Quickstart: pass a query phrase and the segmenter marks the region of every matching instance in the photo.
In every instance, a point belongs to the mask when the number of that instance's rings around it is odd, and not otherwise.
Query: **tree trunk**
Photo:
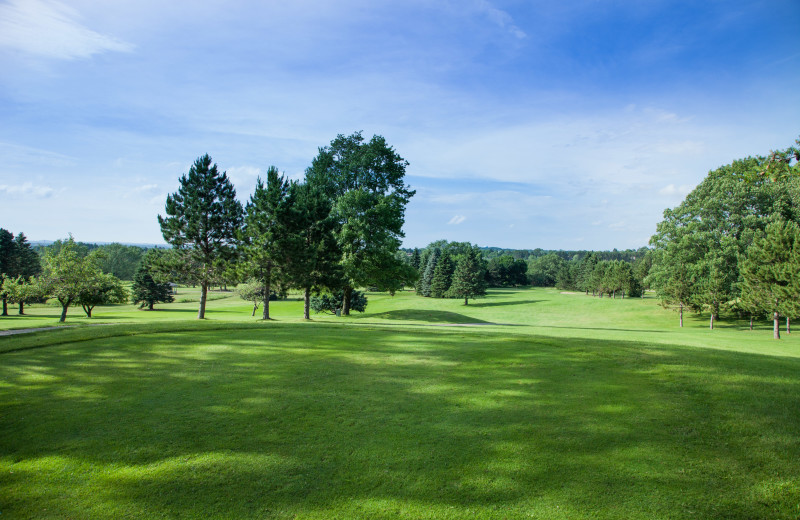
[[[201,284],[201,289],[200,304],[198,314],[198,319],[204,319],[205,315],[205,310],[207,298],[208,286],[208,282],[204,281]]]
[[[149,310],[152,311],[154,310],[154,302],[152,301],[150,302],[149,303]]]
[[[774,336],[773,334],[774,339],[780,339],[780,338],[779,315],[777,311],[773,313],[774,329]]]
[[[82,307],[88,318],[91,318],[91,314],[93,307],[94,306],[82,305]]]
[[[353,289],[349,285],[344,288],[343,295],[342,313],[340,313],[344,316],[349,316],[350,312],[350,301]]]
[[[710,330],[713,330],[714,328],[714,314],[712,310],[710,318],[710,322],[709,326]]]
[[[2,299],[2,316],[8,316],[7,303],[7,298],[4,296]]]
[[[787,315],[786,320],[786,333],[789,334],[791,333],[790,324],[790,319]]]
[[[310,319],[310,287],[306,287],[304,291],[304,319]]]
[[[19,310],[18,314],[20,315],[24,315],[24,302],[19,302]]]
[[[623,289],[621,292],[621,296],[624,301],[625,296],[625,292]]]
[[[752,331],[753,329],[753,316],[751,313],[749,323],[749,330]]]
[[[62,302],[62,312],[59,321],[63,323],[66,319],[67,311],[69,306],[68,302],[65,306]]]
[[[464,304],[465,306],[468,305],[468,297],[465,297],[465,302]]]
[[[253,310],[251,316],[254,317],[257,309],[258,305],[259,304],[255,303],[254,304]]]
[[[271,292],[271,285],[269,281],[265,284],[264,291],[263,309],[262,316],[262,320],[269,320],[270,318],[269,300]]]
[[[612,299],[616,299],[616,289],[612,291]]]
[[[679,312],[680,314],[680,326],[682,329],[683,325],[683,306],[681,303]]]

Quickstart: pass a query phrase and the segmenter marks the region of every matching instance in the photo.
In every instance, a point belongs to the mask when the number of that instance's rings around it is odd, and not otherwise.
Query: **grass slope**
[[[319,317],[309,324],[298,319],[300,302],[280,302],[273,307],[278,321],[263,323],[250,318],[247,304],[230,299],[211,302],[207,321],[182,320],[178,303],[171,318],[151,319],[156,314],[119,308],[102,309],[92,323],[128,321],[122,324],[68,329],[0,338],[0,447],[0,514],[12,518],[795,518],[800,515],[800,345],[794,336],[776,343],[765,329],[749,333],[741,322],[729,321],[709,332],[700,321],[678,330],[675,315],[646,300],[600,300],[548,290],[496,291],[466,308],[454,301],[372,295],[368,313],[350,319]]]

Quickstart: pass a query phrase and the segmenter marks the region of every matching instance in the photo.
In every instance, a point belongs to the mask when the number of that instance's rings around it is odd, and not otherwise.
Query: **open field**
[[[0,515],[16,518],[798,518],[800,508],[800,333],[773,341],[766,321],[751,333],[744,322],[723,319],[716,330],[708,331],[705,318],[689,318],[684,329],[677,328],[677,314],[659,308],[652,299],[616,301],[541,289],[495,291],[465,307],[459,301],[422,299],[408,293],[370,296],[369,312],[347,318],[320,316],[304,323],[300,301],[272,303],[274,321],[264,323],[251,317],[247,302],[227,297],[210,302],[206,321],[196,322],[196,302],[161,305],[162,310],[150,313],[125,306],[98,308],[90,321],[71,308],[67,323],[78,327],[0,338],[0,490]],[[28,318],[0,318],[0,328],[54,326],[59,308],[32,307]]]

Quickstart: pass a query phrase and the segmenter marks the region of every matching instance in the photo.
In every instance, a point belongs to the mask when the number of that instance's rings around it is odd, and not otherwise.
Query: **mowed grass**
[[[124,322],[0,338],[0,440],[0,515],[10,518],[794,518],[800,517],[800,344],[795,335],[773,341],[765,323],[751,333],[743,322],[729,320],[709,332],[704,319],[690,319],[683,330],[677,328],[677,316],[647,300],[600,300],[546,289],[495,291],[465,307],[457,301],[371,295],[368,313],[347,318],[321,317],[304,323],[300,301],[273,304],[274,321],[264,323],[250,317],[246,302],[227,299],[209,302],[209,319],[198,323],[176,303],[160,312],[171,317],[121,307],[100,309],[92,323]]]

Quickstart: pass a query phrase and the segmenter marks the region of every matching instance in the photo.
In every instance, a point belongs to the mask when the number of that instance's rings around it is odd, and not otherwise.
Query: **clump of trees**
[[[235,190],[224,172],[220,173],[208,154],[196,160],[188,175],[181,176],[179,191],[167,197],[166,217],[158,216],[164,239],[173,246],[173,271],[184,281],[191,279],[202,286],[198,318],[204,318],[207,289],[211,284],[227,277],[252,280],[261,285],[260,289],[248,292],[248,299],[257,294],[263,305],[263,319],[269,319],[269,299],[276,286],[281,293],[291,286],[304,291],[304,317],[309,318],[312,294],[342,291],[340,314],[349,315],[355,287],[373,286],[392,292],[414,278],[407,261],[397,254],[403,235],[402,229],[406,205],[414,193],[403,181],[408,163],[379,135],[367,140],[357,132],[349,136],[339,135],[314,158],[302,182],[290,181],[273,166],[268,169],[266,183],[259,178],[255,192],[244,209],[235,198]]]
[[[646,281],[655,291],[664,306],[677,308],[682,326],[684,309],[709,313],[711,329],[723,310],[764,317],[768,316],[777,322],[778,317],[795,318],[799,310],[786,302],[800,300],[796,270],[792,271],[793,226],[800,221],[800,172],[792,151],[778,153],[778,157],[748,157],[713,170],[676,208],[664,210],[664,219],[651,239],[652,265]],[[790,276],[780,269],[786,269],[796,274]]]
[[[41,272],[41,264],[39,256],[31,246],[24,234],[20,232],[16,237],[8,230],[0,228],[0,297],[2,297],[2,316],[8,316],[8,303],[17,303],[19,307],[18,314],[24,314],[24,304],[31,301],[35,301],[40,298],[32,289],[32,278]]]
[[[441,298],[463,298],[466,306],[470,299],[485,295],[487,286],[486,281],[487,265],[478,247],[466,242],[448,242],[443,240],[432,243],[417,255],[412,253],[411,265],[418,264],[419,274],[416,290],[419,295],[428,297]],[[415,260],[418,255],[419,261]]]

